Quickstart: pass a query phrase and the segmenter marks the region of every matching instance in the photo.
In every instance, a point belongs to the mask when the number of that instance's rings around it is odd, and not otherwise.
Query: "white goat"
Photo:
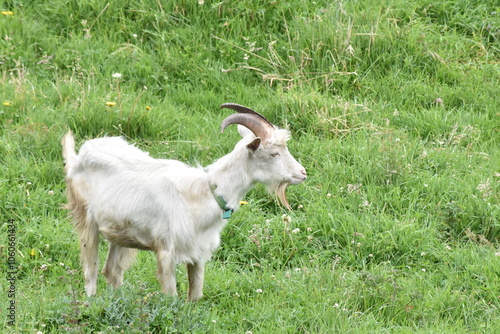
[[[289,132],[275,127],[261,115],[250,109],[240,105],[228,103],[221,106],[239,112],[229,116],[222,122],[221,133],[229,124],[239,124],[238,129],[243,138],[238,142],[233,151],[205,168],[191,167],[175,160],[155,159],[117,136],[88,140],[76,155],[74,138],[70,130],[62,139],[63,153],[65,164],[68,203],[67,208],[71,210],[75,226],[80,238],[81,258],[84,270],[86,292],[88,296],[96,294],[97,284],[99,232],[109,241],[109,251],[103,271],[108,283],[116,287],[122,285],[124,273],[138,249],[156,251],[158,267],[157,277],[163,292],[169,295],[176,295],[175,266],[180,263],[186,263],[189,283],[188,300],[195,301],[202,297],[204,274],[204,265],[220,242],[220,233],[229,215],[239,207],[241,198],[257,183],[262,183],[275,192],[282,203],[289,208],[284,191],[289,184],[298,184],[306,179],[306,170],[291,156],[285,143],[289,138]]]

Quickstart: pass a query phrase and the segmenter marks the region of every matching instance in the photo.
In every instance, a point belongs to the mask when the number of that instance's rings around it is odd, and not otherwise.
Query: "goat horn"
[[[255,134],[255,136],[260,137],[264,141],[270,137],[271,133],[271,127],[259,117],[257,115],[249,114],[232,114],[224,119],[221,125],[221,134],[227,126],[231,124],[239,124],[245,126]]]
[[[267,123],[274,129],[274,125],[262,115],[251,109],[247,107],[234,103],[225,103],[220,106],[221,110],[223,108],[228,108],[236,111],[240,113],[251,114],[256,115]]]
[[[220,108],[228,108],[239,112],[239,114],[233,114],[224,119],[221,125],[221,132],[223,132],[226,127],[231,124],[238,124],[242,125],[246,127],[253,132],[256,136],[261,138],[264,141],[271,136],[270,135],[271,131],[275,129],[274,125],[268,121],[265,117],[251,109],[247,107],[238,104],[232,103],[225,103],[220,106]]]

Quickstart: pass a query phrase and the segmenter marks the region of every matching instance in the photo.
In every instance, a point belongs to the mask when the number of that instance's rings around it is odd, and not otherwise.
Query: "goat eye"
[[[271,157],[276,157],[280,155],[279,153],[271,153]]]

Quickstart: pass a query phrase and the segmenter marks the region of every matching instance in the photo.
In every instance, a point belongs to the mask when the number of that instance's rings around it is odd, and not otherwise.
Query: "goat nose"
[[[307,174],[306,170],[304,169],[302,169],[301,172],[305,177]]]

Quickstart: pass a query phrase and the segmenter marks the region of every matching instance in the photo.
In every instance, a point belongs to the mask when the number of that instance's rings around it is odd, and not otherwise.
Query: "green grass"
[[[1,275],[8,278],[9,220],[16,224],[16,322],[8,326],[9,283],[2,277],[0,319],[7,332],[20,333],[334,333],[488,333],[500,332],[500,111],[500,8],[496,1],[372,1],[232,1],[123,1],[68,0],[64,1],[12,1],[2,4],[0,20],[0,230]],[[203,300],[195,304],[184,302],[188,282],[183,267],[177,271],[180,299],[167,298],[159,292],[154,255],[144,251],[125,276],[125,286],[113,292],[100,276],[98,296],[85,298],[77,239],[62,205],[65,201],[60,137],[71,128],[79,141],[103,135],[123,135],[154,156],[205,165],[230,151],[239,138],[234,130],[220,134],[217,128],[228,112],[217,107],[224,102],[241,103],[261,112],[277,125],[291,129],[290,150],[308,170],[308,181],[287,191],[294,212],[286,212],[259,186],[247,195],[248,204],[235,214],[222,234],[222,244],[207,267]],[[100,253],[103,261],[107,245],[103,240]]]

